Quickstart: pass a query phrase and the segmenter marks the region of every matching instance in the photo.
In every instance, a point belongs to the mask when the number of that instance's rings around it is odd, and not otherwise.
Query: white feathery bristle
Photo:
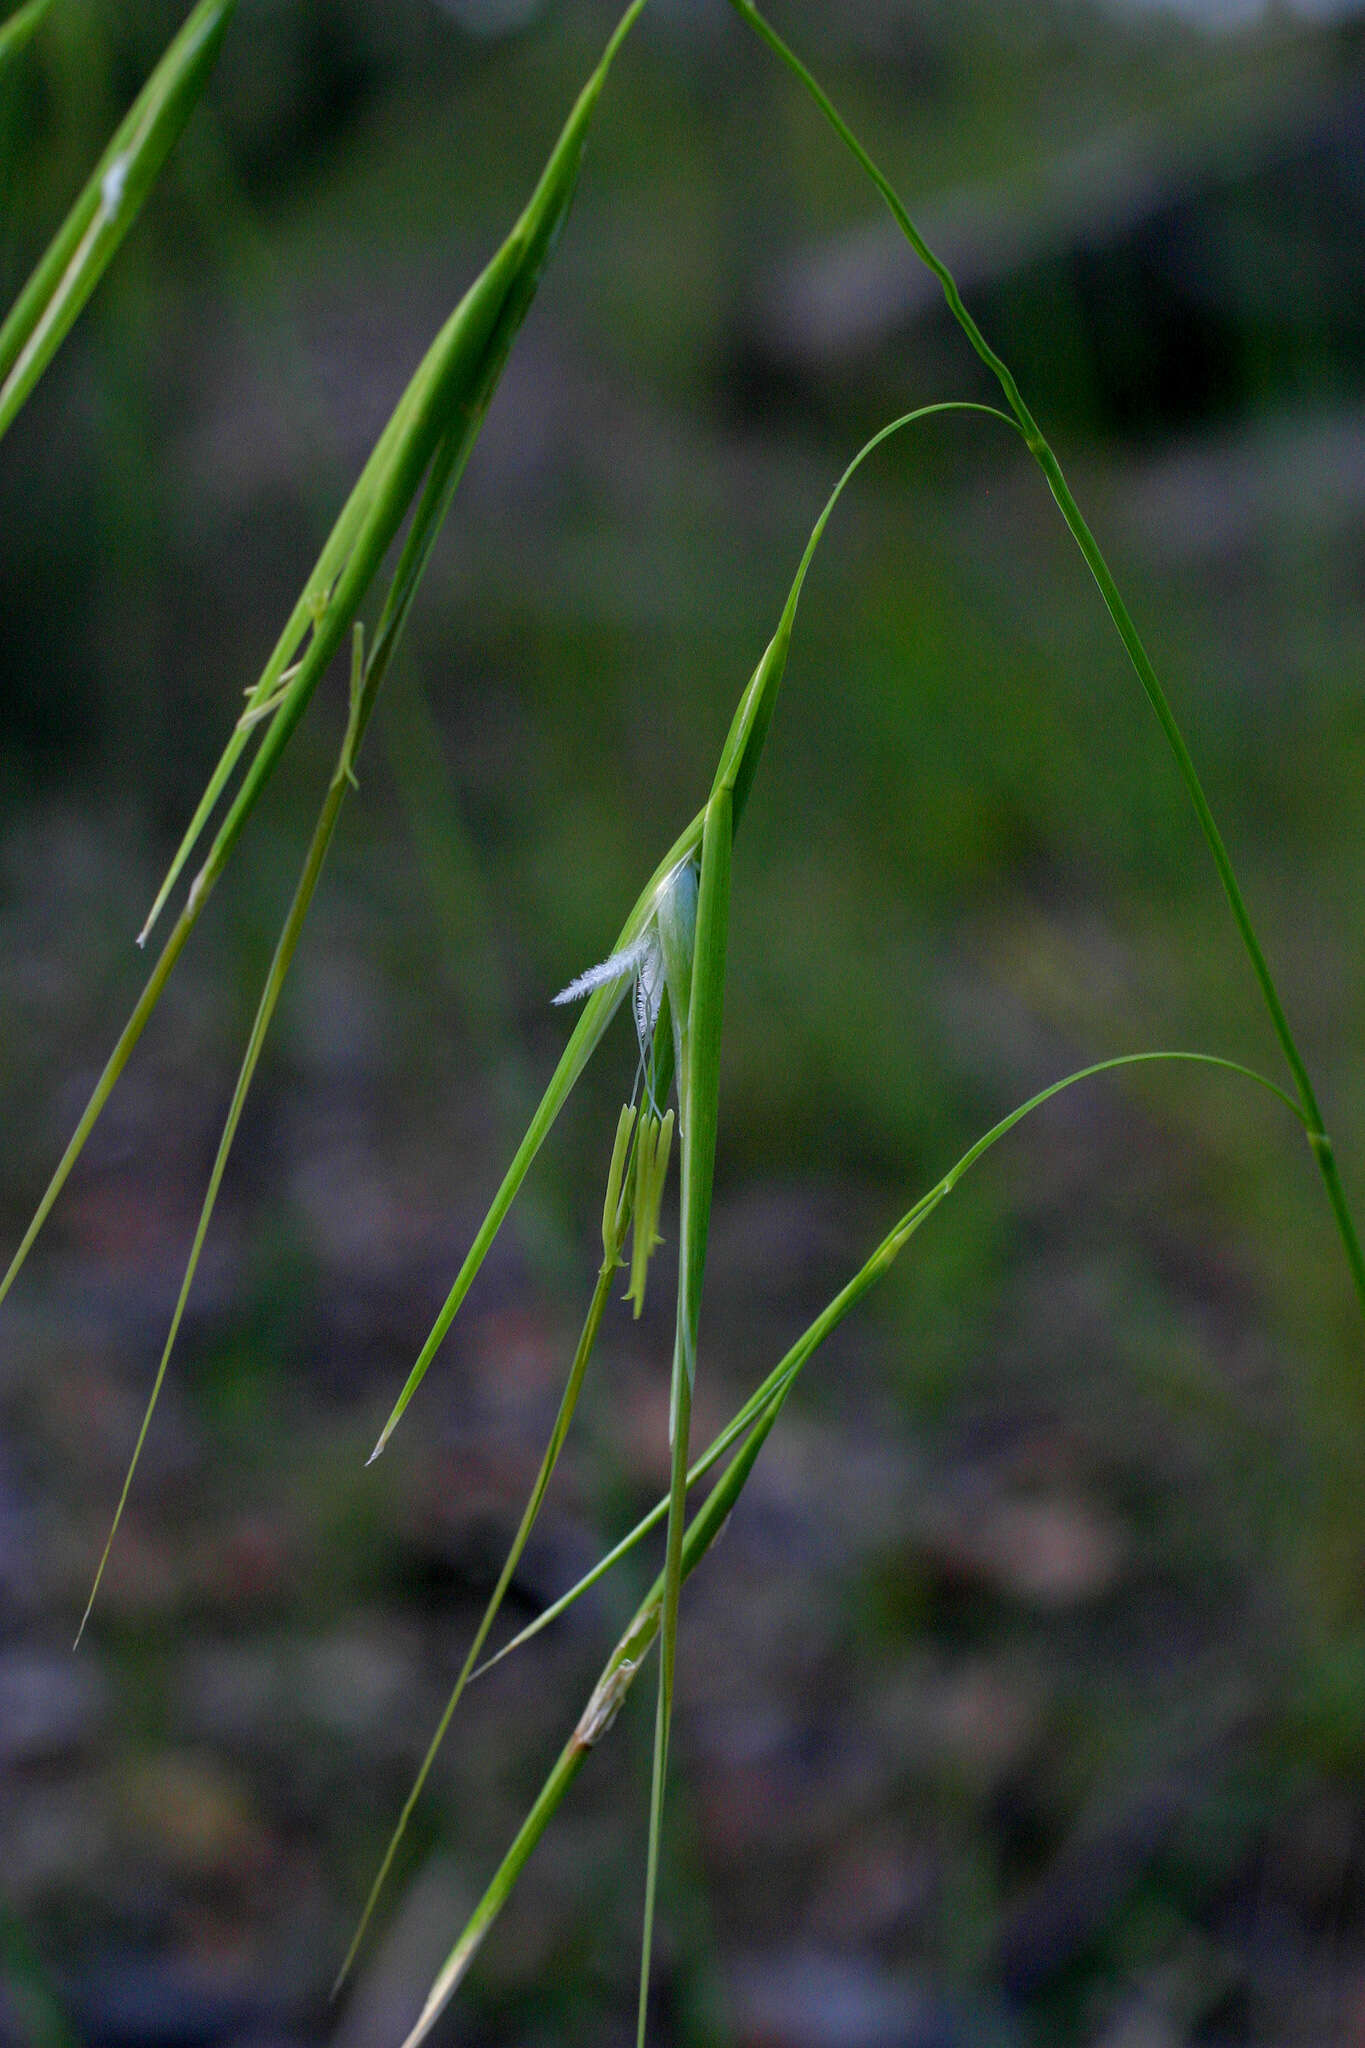
[[[634,946],[615,953],[599,964],[583,972],[552,998],[553,1004],[562,1005],[579,1000],[598,988],[637,974],[644,950],[643,942],[637,942]]]

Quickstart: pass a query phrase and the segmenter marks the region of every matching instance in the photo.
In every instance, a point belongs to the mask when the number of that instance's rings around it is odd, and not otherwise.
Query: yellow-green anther
[[[632,1244],[629,1285],[624,1299],[632,1303],[634,1316],[637,1320],[643,1310],[649,1251],[649,1235],[646,1222],[652,1166],[655,1120],[647,1111],[641,1121],[635,1156],[635,1179]]]
[[[637,1240],[642,1239],[644,1244],[644,1267],[647,1272],[648,1262],[654,1251],[663,1241],[657,1227],[665,1188],[676,1114],[669,1108],[656,1132],[651,1169],[651,1176],[647,1214],[636,1222]],[[643,1303],[643,1278],[642,1274],[641,1307]]]
[[[609,1171],[603,1211],[602,1230],[604,1257],[613,1267],[619,1259],[624,1222],[621,1210],[621,1197],[631,1137],[636,1117],[636,1106],[631,1103],[624,1105],[620,1113]]]
[[[655,1151],[649,1223],[650,1247],[651,1251],[662,1242],[657,1227],[665,1186],[675,1124],[675,1113],[670,1107],[662,1120]]]
[[[674,1111],[670,1109],[662,1120],[649,1112],[642,1118],[636,1150],[633,1231],[630,1284],[625,1299],[633,1303],[635,1318],[639,1317],[643,1309],[649,1260],[655,1247],[662,1241],[657,1232],[675,1121]]]

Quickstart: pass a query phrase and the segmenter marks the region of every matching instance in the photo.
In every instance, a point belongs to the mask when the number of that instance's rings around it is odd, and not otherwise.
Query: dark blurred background
[[[643,877],[695,806],[825,491],[866,432],[916,402],[993,395],[931,288],[810,106],[718,0],[653,0],[609,82],[572,219],[506,375],[416,609],[239,1138],[178,1352],[90,1635],[69,1651],[164,1334],[239,1054],[345,714],[340,674],[323,691],[0,1322],[0,2039],[109,2048],[395,2048],[645,1581],[642,1563],[467,1697],[349,1995],[330,2010],[325,1991],[522,1506],[592,1280],[604,1168],[635,1053],[624,1016],[583,1084],[390,1451],[363,1463],[567,1031],[549,995],[606,950]],[[1306,1146],[1271,1101],[1224,1077],[1157,1067],[1067,1094],[988,1157],[807,1372],[720,1547],[686,1595],[654,2041],[756,2048],[1365,2043],[1365,1409],[1361,1322]],[[133,937],[197,794],[352,479],[428,339],[514,215],[613,18],[597,0],[242,0],[206,101],[98,295],[0,451],[0,1220],[8,1258],[141,983]],[[1348,1],[785,0],[777,15],[901,188],[1055,440],[1189,732],[1327,1107],[1352,1191],[1365,1198],[1365,708],[1365,22]],[[1042,481],[1004,428],[959,418],[898,436],[861,473],[815,560],[770,747],[737,850],[718,1183],[695,1427],[708,1436],[900,1214],[993,1118],[1071,1067],[1129,1049],[1191,1045],[1278,1070],[1269,1027],[1162,740]],[[632,2040],[653,1675],[550,1832],[440,2035],[491,2048]],[[60,0],[0,96],[0,284],[11,299],[182,12],[161,0]],[[518,1623],[571,1580],[664,1483],[669,1288],[661,1259],[643,1322],[610,1315],[571,1446],[509,1603]]]

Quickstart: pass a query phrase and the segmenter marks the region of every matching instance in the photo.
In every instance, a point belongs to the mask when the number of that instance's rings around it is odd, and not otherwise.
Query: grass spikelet
[[[394,410],[313,569],[200,801],[140,936],[144,941],[201,836],[247,746],[259,732],[256,749],[158,959],[2,1281],[3,1301],[149,1020],[202,911],[328,664],[350,632],[379,566],[416,500],[417,508],[371,645],[370,666],[382,676],[404,626],[421,574],[573,197],[588,127],[615,53],[644,3],[632,0],[569,116],[530,200],[507,240],[458,304]]]
[[[631,909],[606,960],[560,993],[567,1002],[586,992],[586,1004],[433,1325],[371,1452],[369,1463],[381,1454],[426,1374],[497,1235],[534,1160],[625,995],[645,953],[644,942],[665,890],[700,852],[707,813],[706,806],[686,826],[662,858]],[[732,792],[734,823],[739,821],[755,773],[780,685],[797,605],[813,556],[836,502],[863,461],[889,436],[906,426],[940,415],[967,410],[1010,421],[996,408],[965,401],[944,401],[915,409],[885,426],[859,450],[835,486],[811,534],[774,635],[739,702],[718,770]],[[670,1002],[666,991],[658,1018]]]
[[[670,1397],[671,1484],[659,1616],[663,1640],[652,1773],[638,2036],[644,2037],[675,1666],[677,1614],[682,1580],[691,1401],[717,1136],[720,1044],[733,832],[754,778],[784,672],[797,607],[807,573],[834,506],[861,463],[893,432],[941,413],[976,410],[1010,421],[995,408],[950,401],[919,408],[886,425],[861,448],[842,474],[816,521],[771,640],[738,702],[706,805],[669,849],[635,903],[605,961],[570,984],[556,1001],[587,997],[586,1007],[370,1456],[377,1459],[419,1387],[541,1146],[635,976],[642,983],[657,953],[661,990],[651,987],[640,1023],[642,1057],[652,1057],[654,1034],[666,1006],[673,1016],[671,1047],[678,1085],[681,1168],[678,1299]],[[643,1116],[636,1137],[636,1235],[628,1300],[642,1300],[643,1268],[654,1234],[645,1201],[657,1211],[667,1159],[662,1126]],[[398,1826],[400,1835],[475,1659],[472,1651]],[[367,1920],[397,1844],[394,1835],[365,1911]]]

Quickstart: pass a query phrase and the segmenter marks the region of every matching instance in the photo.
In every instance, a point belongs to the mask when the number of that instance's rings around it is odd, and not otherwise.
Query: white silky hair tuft
[[[601,987],[626,978],[640,976],[648,956],[653,950],[652,935],[646,935],[630,947],[616,953],[580,974],[552,998],[554,1005],[562,1005],[579,1000]]]

